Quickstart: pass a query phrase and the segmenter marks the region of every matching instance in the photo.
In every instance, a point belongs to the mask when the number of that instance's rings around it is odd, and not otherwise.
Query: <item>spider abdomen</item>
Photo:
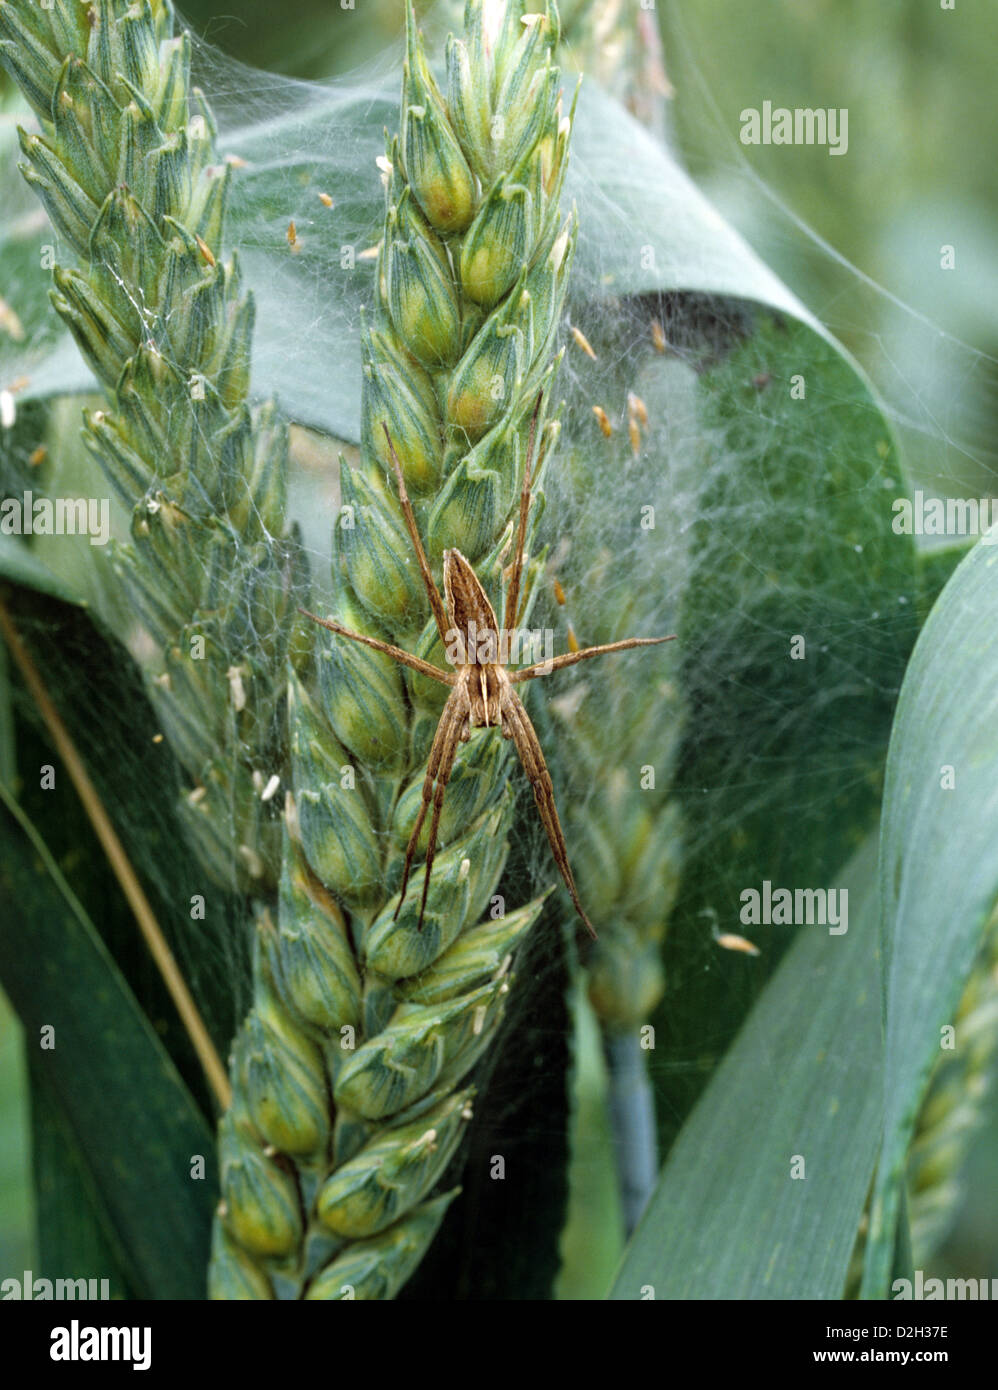
[[[503,684],[508,678],[502,668],[496,664],[466,665],[461,668],[460,677],[465,683],[470,703],[469,723],[473,727],[499,727],[502,722],[501,704]]]

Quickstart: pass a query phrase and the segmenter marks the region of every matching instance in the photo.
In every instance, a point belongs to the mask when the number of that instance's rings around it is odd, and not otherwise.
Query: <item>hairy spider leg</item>
[[[597,656],[638,647],[655,645],[675,640],[676,634],[663,637],[651,638],[632,638],[608,644],[600,645],[569,653],[509,673],[509,678],[512,683],[519,683],[537,678],[587,659]]]
[[[443,601],[436,586],[419,534],[413,510],[407,492],[399,460],[386,422],[382,422],[397,483],[400,503],[419,566],[441,641],[446,647],[449,624]]]
[[[522,703],[512,686],[505,686],[503,693],[503,731],[505,736],[512,738],[525,773],[532,787],[537,808],[554,858],[576,910],[594,940],[597,934],[581,904],[568,858],[567,850],[555,803],[553,786],[536,732]]]
[[[471,703],[465,682],[459,680],[448,699],[440,718],[434,737],[424,779],[419,813],[407,846],[399,900],[393,918],[397,920],[403,904],[418,840],[426,814],[432,799],[433,809],[425,862],[425,873],[417,929],[422,930],[441,814],[447,785],[453,768],[459,742],[467,739],[467,724]]]
[[[503,626],[507,634],[511,634],[516,627],[519,607],[519,598],[527,524],[531,497],[531,474],[535,441],[536,426],[543,399],[543,391],[538,396],[530,424],[519,510],[517,540],[512,572],[507,593]]]
[[[453,687],[457,678],[453,673],[446,672],[432,664],[393,645],[346,628],[333,619],[323,619],[303,608],[299,608],[299,612],[313,621],[336,634],[357,641],[386,655],[427,677]]]

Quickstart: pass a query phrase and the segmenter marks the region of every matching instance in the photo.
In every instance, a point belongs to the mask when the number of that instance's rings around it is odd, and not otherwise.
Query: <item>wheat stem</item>
[[[637,1031],[621,1032],[603,1029],[603,1044],[607,1067],[608,1101],[626,1236],[633,1233],[653,1191],[658,1177],[658,1149],[655,1118],[654,1096],[647,1069],[647,1051],[642,1048],[640,1036]]]

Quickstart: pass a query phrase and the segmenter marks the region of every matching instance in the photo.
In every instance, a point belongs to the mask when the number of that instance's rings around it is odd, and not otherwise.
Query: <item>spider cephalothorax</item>
[[[576,909],[592,936],[597,935],[579,900],[556,807],[551,779],[533,726],[513,686],[598,655],[668,641],[672,638],[632,638],[555,657],[515,670],[508,670],[509,650],[519,614],[524,549],[531,494],[531,471],[535,428],[540,406],[539,399],[531,424],[520,501],[517,541],[505,606],[504,624],[500,628],[493,608],[469,561],[456,549],[443,551],[445,600],[440,597],[421,542],[399,462],[388,429],[384,427],[404,515],[441,640],[454,669],[448,672],[395,646],[347,629],[334,620],[305,615],[337,634],[361,642],[432,679],[451,687],[431,746],[419,813],[407,847],[396,919],[403,903],[418,840],[428,808],[433,804],[418,925],[422,927],[445,792],[454,765],[458,744],[469,739],[472,727],[499,727],[503,737],[513,741],[532,791],[555,860]]]

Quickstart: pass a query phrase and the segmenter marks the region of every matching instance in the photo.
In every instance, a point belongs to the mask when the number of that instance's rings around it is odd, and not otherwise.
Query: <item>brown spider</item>
[[[421,828],[429,805],[433,804],[418,929],[422,928],[441,812],[459,742],[469,741],[471,727],[499,727],[504,738],[513,740],[533,794],[554,858],[575,907],[593,938],[597,935],[579,900],[555,803],[552,783],[535,730],[513,686],[601,654],[670,641],[673,637],[633,638],[566,654],[510,672],[500,658],[517,623],[526,531],[531,497],[531,471],[535,429],[540,406],[539,398],[531,422],[520,503],[517,545],[506,601],[503,630],[470,562],[456,548],[443,551],[443,572],[446,607],[435,585],[420,537],[400,466],[387,426],[383,425],[398,486],[400,502],[441,639],[456,670],[450,673],[393,645],[347,629],[337,622],[302,610],[304,615],[339,635],[363,643],[427,677],[451,687],[431,746],[419,813],[407,847],[396,920],[401,909]],[[454,662],[449,654],[456,644],[465,660]]]

